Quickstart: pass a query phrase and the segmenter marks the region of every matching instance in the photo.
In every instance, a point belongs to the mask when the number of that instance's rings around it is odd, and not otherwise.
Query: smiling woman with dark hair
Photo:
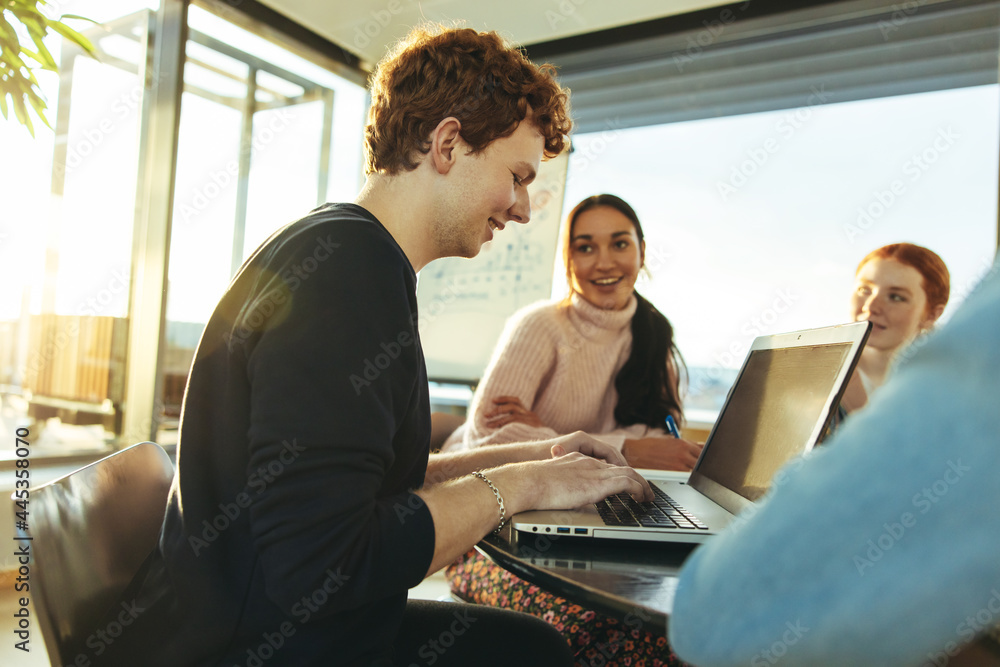
[[[634,289],[644,262],[645,240],[639,218],[630,205],[617,196],[602,193],[583,200],[569,213],[561,241],[570,295],[565,300],[531,305],[511,317],[473,399],[467,423],[449,439],[444,448],[460,449],[546,438],[581,430],[619,449],[633,467],[691,470],[700,452],[700,445],[666,435],[665,420],[683,423],[679,375],[683,365],[669,320]],[[677,664],[664,637],[644,629],[626,628],[621,622],[585,609],[532,586],[472,551],[446,570],[454,594],[481,604],[504,607],[538,615],[565,633],[579,664]]]
[[[644,263],[645,241],[639,218],[630,205],[617,196],[602,193],[583,200],[569,213],[561,241],[570,295],[562,301],[532,304],[510,318],[471,404],[469,421],[444,445],[446,450],[547,438],[575,431],[585,431],[622,450],[627,461],[634,467],[691,470],[701,449],[696,444],[668,436],[663,427],[668,416],[678,424],[683,422],[679,379],[682,362],[669,320],[633,288]]]

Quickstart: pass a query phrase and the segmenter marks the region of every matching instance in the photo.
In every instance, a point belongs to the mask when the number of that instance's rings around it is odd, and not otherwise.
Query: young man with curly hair
[[[407,601],[407,589],[455,559],[517,511],[536,508],[571,508],[626,490],[641,500],[652,496],[648,486],[615,451],[583,434],[450,455],[429,454],[430,421],[427,378],[417,328],[416,273],[432,260],[447,256],[472,256],[509,222],[527,223],[531,214],[527,190],[543,157],[560,153],[570,128],[567,95],[546,67],[537,67],[493,33],[435,28],[415,30],[375,68],[366,137],[367,181],[355,202],[325,205],[278,231],[246,261],[211,317],[198,348],[186,392],[179,437],[178,469],[159,543],[125,597],[136,611],[127,631],[92,664],[169,665],[463,665],[518,664],[527,649],[536,665],[570,664],[566,643],[553,628],[530,616],[460,604]]]

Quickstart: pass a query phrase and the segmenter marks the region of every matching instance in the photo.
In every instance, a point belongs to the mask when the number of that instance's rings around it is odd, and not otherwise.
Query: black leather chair
[[[168,456],[157,443],[145,442],[124,449],[56,480],[30,490],[28,509],[28,532],[19,531],[19,537],[32,537],[18,544],[29,546],[33,561],[30,572],[30,595],[49,657],[53,664],[73,664],[77,653],[104,617],[120,596],[158,540],[174,471]]]

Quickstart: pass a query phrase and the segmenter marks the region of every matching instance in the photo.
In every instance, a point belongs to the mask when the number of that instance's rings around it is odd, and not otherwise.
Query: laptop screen
[[[750,354],[711,436],[697,469],[703,476],[754,502],[766,492],[773,476],[787,461],[803,452],[830,397],[843,364],[852,347],[850,342],[785,348],[754,350]]]

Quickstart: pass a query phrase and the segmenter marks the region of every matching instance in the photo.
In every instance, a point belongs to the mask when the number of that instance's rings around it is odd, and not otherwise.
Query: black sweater
[[[327,205],[274,234],[244,265],[212,315],[199,344],[185,396],[179,438],[178,467],[159,546],[132,590],[141,611],[133,626],[105,653],[109,664],[156,665],[378,665],[389,659],[409,588],[419,583],[429,566],[434,549],[434,529],[429,510],[411,490],[422,485],[427,463],[430,427],[427,378],[417,330],[416,275],[400,247],[376,219],[358,205]]]

